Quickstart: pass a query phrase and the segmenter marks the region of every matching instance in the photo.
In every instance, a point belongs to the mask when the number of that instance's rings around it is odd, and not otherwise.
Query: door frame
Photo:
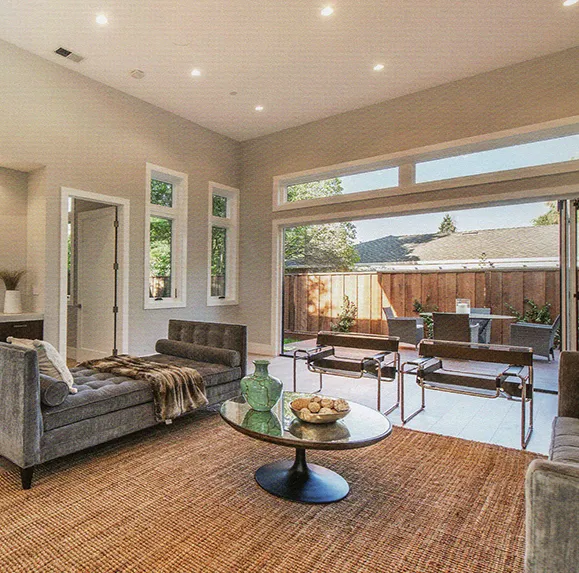
[[[118,207],[119,229],[119,250],[118,254],[119,270],[118,278],[119,282],[119,296],[118,303],[120,320],[118,322],[119,353],[128,353],[129,327],[129,260],[130,200],[123,198],[65,187],[61,187],[60,230],[60,270],[59,285],[60,289],[58,325],[59,337],[59,351],[62,356],[66,356],[67,348],[67,316],[68,312],[67,287],[68,268],[67,270],[68,207],[69,199],[81,199]]]

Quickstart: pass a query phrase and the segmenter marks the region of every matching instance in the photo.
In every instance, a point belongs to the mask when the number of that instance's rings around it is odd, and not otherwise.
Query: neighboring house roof
[[[559,255],[559,236],[558,225],[524,227],[457,232],[449,234],[435,234],[388,236],[358,244],[356,248],[360,256],[359,265],[373,265],[381,263],[394,263],[398,264],[449,261],[492,261],[506,259],[556,259]]]

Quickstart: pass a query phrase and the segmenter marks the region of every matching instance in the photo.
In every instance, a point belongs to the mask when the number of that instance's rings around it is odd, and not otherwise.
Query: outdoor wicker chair
[[[527,346],[532,348],[535,355],[544,356],[549,362],[552,356],[554,360],[555,339],[560,323],[560,316],[557,316],[552,325],[529,323],[513,323],[510,327],[510,341],[513,346]]]
[[[521,445],[524,450],[528,444],[533,428],[533,357],[532,350],[528,348],[431,340],[423,340],[418,347],[418,358],[406,362],[401,366],[399,375],[401,420],[405,424],[425,409],[425,390],[429,389],[489,398],[504,397],[508,399],[521,400]],[[405,378],[408,374],[416,377],[416,383],[421,387],[421,407],[408,416],[405,416],[405,395],[404,388]],[[468,365],[463,371],[443,366],[443,359],[463,361]],[[490,373],[489,364],[497,364],[496,373]],[[529,423],[527,429],[526,420],[527,403],[529,411]]]
[[[491,331],[492,319],[471,319],[471,324],[479,324],[479,342],[489,344],[491,343]],[[476,315],[491,315],[491,309],[487,307],[481,307],[479,308],[471,308],[469,313]]]
[[[468,314],[444,313],[435,312],[432,314],[433,320],[433,339],[438,340],[478,343],[479,329],[479,324],[471,324],[470,319]]]
[[[322,331],[317,334],[316,347],[308,350],[298,349],[294,350],[293,373],[293,390],[297,393],[297,363],[300,358],[305,360],[308,370],[319,374],[319,387],[316,393],[322,391],[323,379],[323,374],[359,379],[363,377],[370,377],[377,380],[377,411],[381,410],[381,386],[384,379],[392,381],[397,378],[400,365],[399,346],[399,338],[388,336],[353,333],[341,333]],[[366,356],[359,352],[357,357],[354,352],[349,356],[336,354],[336,346],[341,350],[349,350],[376,351],[378,353]],[[397,394],[396,401],[384,414],[388,414],[398,407],[400,402],[400,387],[397,383]]]
[[[388,328],[388,332],[390,336],[394,336],[400,339],[400,342],[417,346],[424,337],[424,322],[423,318],[409,317],[395,317],[392,307],[384,307],[383,311],[386,317]]]

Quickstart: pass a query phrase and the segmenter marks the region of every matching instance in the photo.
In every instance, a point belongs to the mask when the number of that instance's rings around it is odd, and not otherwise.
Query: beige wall
[[[272,209],[272,178],[279,175],[568,117],[579,114],[579,48],[449,84],[267,136],[241,144],[0,41],[0,165],[10,162],[45,166],[28,174],[27,234],[28,288],[39,293],[32,298],[36,310],[46,310],[46,338],[58,344],[59,221],[60,186],[127,198],[131,200],[130,323],[130,351],[137,354],[151,351],[155,340],[166,333],[168,318],[189,318],[248,323],[250,342],[271,345]],[[143,266],[145,179],[146,161],[189,174],[189,229],[188,308],[169,310],[143,310]],[[240,306],[207,308],[207,188],[209,180],[241,188]],[[461,190],[370,201],[355,206],[399,211],[435,205],[437,201],[465,202]],[[512,195],[513,188],[498,187],[484,193]],[[353,207],[342,204],[333,210],[346,215]],[[307,212],[313,216],[323,211],[313,208]],[[525,196],[524,187],[516,195]]]
[[[313,217],[330,211],[346,215],[353,209],[371,208],[394,212],[435,206],[441,201],[458,206],[465,203],[465,189],[433,192],[417,197],[412,195],[306,210],[272,214],[273,177],[285,174],[506,130],[579,115],[579,47],[549,56],[476,76],[291,129],[243,143],[241,221],[241,319],[249,325],[250,340],[267,345],[272,344],[271,335],[272,219],[308,214]],[[471,190],[471,197],[485,195],[490,200],[511,195],[520,198],[525,196],[525,186],[498,186]],[[548,187],[549,181],[537,182]]]
[[[156,339],[165,336],[169,317],[237,321],[239,313],[236,307],[206,307],[208,182],[212,180],[235,187],[239,185],[240,144],[234,141],[7,44],[0,41],[0,148],[2,160],[46,166],[30,174],[28,225],[29,263],[32,269],[30,278],[40,295],[34,297],[36,308],[45,310],[47,339],[58,344],[59,282],[60,186],[126,198],[131,200],[130,254],[130,351],[138,354],[151,351]],[[145,162],[187,173],[189,177],[189,218],[188,305],[187,309],[143,310],[144,270],[143,266],[145,189]]]
[[[26,173],[0,167],[0,269],[6,269],[12,271],[27,269],[27,196],[28,178]],[[5,291],[4,284],[0,280],[0,312],[2,312]],[[25,279],[21,279],[20,290],[25,291]]]

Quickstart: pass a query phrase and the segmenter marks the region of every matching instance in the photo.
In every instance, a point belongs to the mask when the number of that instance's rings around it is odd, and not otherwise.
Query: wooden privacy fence
[[[469,298],[473,307],[490,307],[493,314],[511,315],[507,303],[522,313],[525,299],[531,299],[540,306],[550,302],[552,319],[560,313],[559,270],[487,270],[458,272],[441,270],[437,272],[405,272],[383,273],[378,272],[310,274],[287,274],[284,279],[284,331],[286,336],[299,335],[314,335],[320,330],[329,330],[342,309],[344,294],[358,307],[358,319],[352,331],[369,333],[388,334],[388,327],[381,307],[392,306],[397,316],[417,316],[413,309],[414,301],[418,300],[424,305],[437,306],[442,312],[455,312],[455,298]],[[492,342],[508,344],[510,320],[495,320],[492,324]]]

